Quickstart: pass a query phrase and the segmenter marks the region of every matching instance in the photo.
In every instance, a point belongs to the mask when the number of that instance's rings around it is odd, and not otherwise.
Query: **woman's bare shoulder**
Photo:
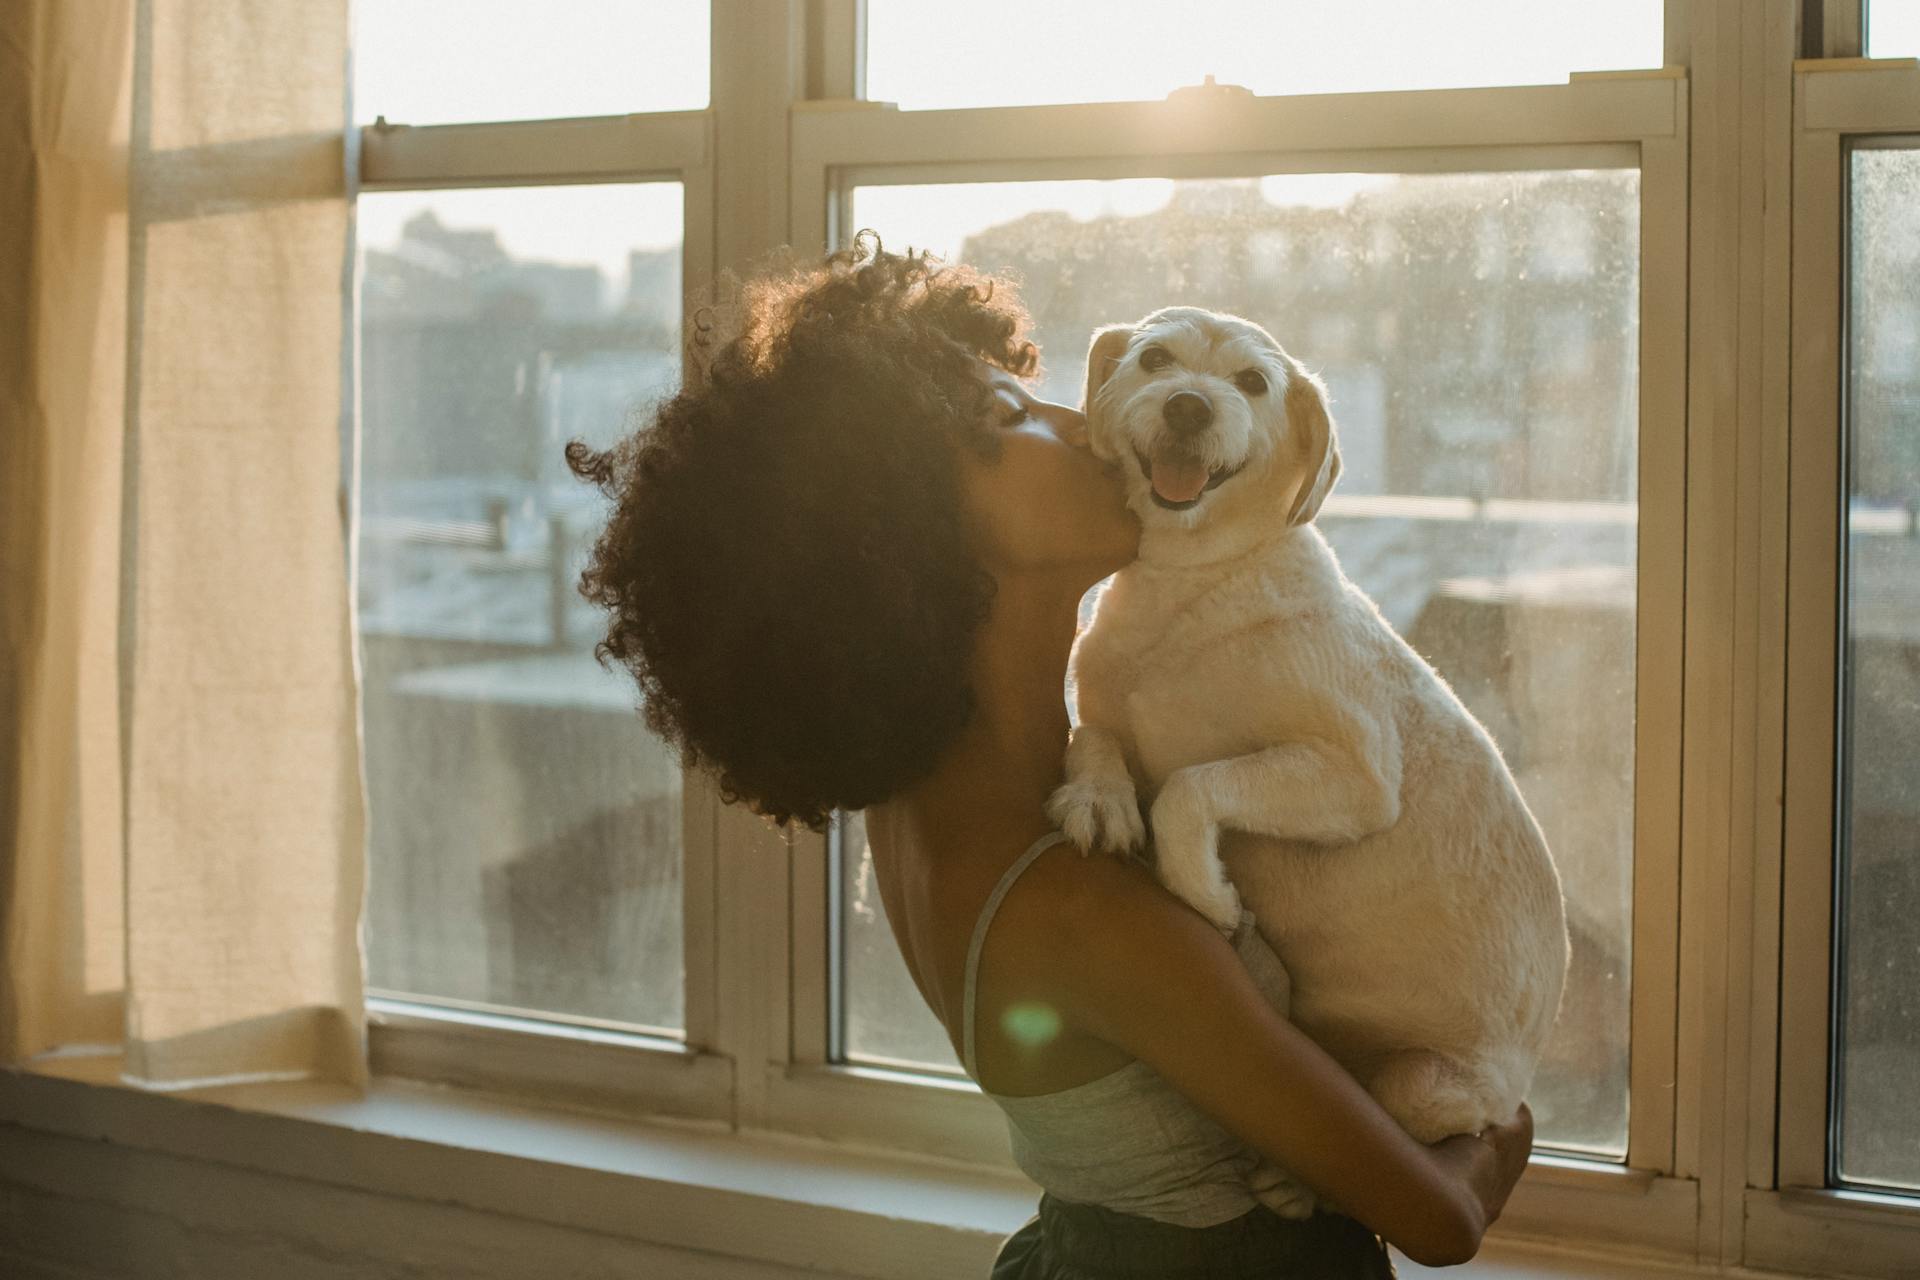
[[[1245,987],[1257,1002],[1264,1004],[1228,942],[1198,913],[1167,891],[1145,865],[1104,854],[1083,854],[1069,844],[1043,854],[1023,876],[1022,892],[1009,894],[995,921],[999,950],[1032,981],[1058,993],[1071,1022],[1089,1033],[1114,1040],[1113,1010],[1191,992],[1197,983]]]

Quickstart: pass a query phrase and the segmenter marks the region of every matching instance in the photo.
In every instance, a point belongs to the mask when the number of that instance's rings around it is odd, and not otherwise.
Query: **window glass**
[[[1242,314],[1264,323],[1287,349],[1328,380],[1346,470],[1318,520],[1345,568],[1405,638],[1438,668],[1496,739],[1551,843],[1568,895],[1574,961],[1559,1026],[1533,1093],[1543,1143],[1619,1158],[1626,1144],[1634,749],[1639,177],[1634,170],[1451,175],[1294,175],[1230,181],[1099,181],[855,188],[853,225],[876,228],[889,243],[923,245],[1017,279],[1035,317],[1044,396],[1077,404],[1091,330],[1179,300]],[[847,930],[848,944],[845,1002],[846,1051],[950,1063],[950,1051],[904,980],[856,841],[847,862]]]
[[[874,876],[872,856],[859,813],[837,816],[836,849],[840,898],[838,917],[838,960],[842,983],[843,1026],[839,1030],[847,1058],[869,1064],[960,1074],[960,1065],[943,1027],[919,995],[897,948]]]
[[[961,0],[870,0],[868,9],[867,96],[915,109],[1161,98],[1178,87],[1200,84],[1206,76],[1268,95],[1563,82],[1571,70],[1657,67],[1663,60],[1663,0],[1453,0],[1374,0],[1336,5],[1319,0],[1223,0],[1183,8],[1149,0],[1055,0],[1043,5],[980,4]]]
[[[673,390],[679,375],[681,191],[677,183],[367,194],[359,199],[361,422],[358,619],[370,812],[369,980],[380,991],[674,1030],[682,1023],[680,768],[637,716],[631,679],[599,667],[592,652],[605,620],[574,588],[586,549],[606,515],[602,499],[568,472],[561,449],[576,437],[601,446],[617,438],[632,407]]]
[[[522,0],[365,0],[355,5],[352,60],[355,120],[363,125],[382,115],[395,124],[434,124],[703,109],[709,100],[709,0],[649,0],[644,4],[549,0],[535,5]]]
[[[1839,968],[1838,1173],[1842,1180],[1920,1190],[1920,1112],[1913,1095],[1920,1072],[1920,847],[1920,593],[1920,301],[1910,284],[1920,273],[1920,150],[1864,149],[1852,154],[1850,252],[1849,520],[1844,614],[1838,959]]]
[[[1868,56],[1881,57],[1920,56],[1920,0],[1867,0],[1865,46]]]

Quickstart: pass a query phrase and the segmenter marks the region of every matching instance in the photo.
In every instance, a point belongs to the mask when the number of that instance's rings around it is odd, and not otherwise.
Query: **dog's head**
[[[1104,460],[1118,465],[1127,479],[1128,500],[1145,524],[1192,528],[1255,509],[1289,527],[1312,520],[1340,472],[1340,460],[1322,384],[1282,350],[1266,330],[1248,320],[1192,307],[1169,307],[1153,313],[1136,324],[1106,327],[1094,335],[1088,358],[1085,404],[1091,449]]]

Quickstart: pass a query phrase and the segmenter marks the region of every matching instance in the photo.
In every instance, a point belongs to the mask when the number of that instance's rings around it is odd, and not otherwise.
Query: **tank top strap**
[[[1002,901],[1017,880],[1042,853],[1068,839],[1063,832],[1055,830],[1041,837],[1007,869],[985,902],[972,933],[964,969],[962,1024],[962,1063],[967,1074],[978,1083],[975,1057],[975,1017],[977,969],[987,931]]]

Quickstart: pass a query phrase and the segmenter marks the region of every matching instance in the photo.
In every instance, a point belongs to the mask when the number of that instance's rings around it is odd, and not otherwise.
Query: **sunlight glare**
[[[870,0],[868,23],[868,97],[913,109],[1161,98],[1177,87],[1199,84],[1206,75],[1268,95],[1562,82],[1574,70],[1658,67],[1663,61],[1663,0],[1382,0],[1337,4],[1316,0],[1208,0],[1175,8],[1147,0],[1050,0],[1046,5],[951,0]]]
[[[353,104],[356,123],[369,124],[382,115],[395,124],[432,124],[701,109],[709,103],[709,0],[650,0],[643,4],[611,4],[601,0],[551,0],[535,5],[522,0],[361,0],[353,9]]]
[[[1920,56],[1920,0],[1868,0],[1867,13],[1866,50],[1870,56],[1879,57]]]

